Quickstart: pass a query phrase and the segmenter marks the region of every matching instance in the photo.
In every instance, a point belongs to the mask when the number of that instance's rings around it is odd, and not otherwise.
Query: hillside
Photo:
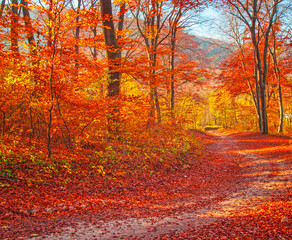
[[[221,62],[230,55],[230,53],[231,45],[228,43],[221,40],[196,36],[193,35],[192,38],[194,41],[198,43],[199,49],[201,49],[204,53],[207,58],[206,61],[210,67],[218,67]]]

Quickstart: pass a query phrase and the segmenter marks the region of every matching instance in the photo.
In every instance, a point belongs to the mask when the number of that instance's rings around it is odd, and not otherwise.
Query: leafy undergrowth
[[[176,197],[176,193],[168,194],[173,189],[171,184],[179,184],[175,176],[172,183],[168,181],[171,175],[181,174],[198,165],[202,156],[202,144],[195,133],[174,129],[166,129],[162,127],[146,135],[126,142],[113,142],[106,144],[97,144],[78,148],[70,152],[55,148],[52,160],[47,158],[45,144],[43,146],[24,143],[23,139],[4,139],[0,145],[1,156],[0,163],[0,209],[1,213],[0,220],[0,238],[6,237],[27,235],[32,225],[31,220],[55,218],[64,215],[84,213],[90,211],[101,212],[107,209],[127,208],[135,206],[141,206],[157,199],[169,199]],[[31,226],[25,226],[24,220],[30,222]],[[19,227],[19,221],[24,228]],[[160,191],[163,185],[164,190]]]

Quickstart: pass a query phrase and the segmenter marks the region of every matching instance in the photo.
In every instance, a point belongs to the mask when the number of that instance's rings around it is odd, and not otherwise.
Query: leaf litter
[[[289,138],[248,133],[211,131],[208,135],[199,132],[195,132],[205,143],[204,150],[200,157],[196,156],[193,165],[189,158],[188,164],[180,166],[174,171],[167,171],[162,174],[150,177],[145,175],[134,178],[124,179],[120,175],[118,181],[109,181],[105,184],[95,182],[96,192],[92,192],[91,188],[80,190],[75,195],[79,202],[68,207],[69,199],[57,208],[46,207],[46,214],[38,214],[33,202],[38,202],[33,196],[29,197],[32,201],[31,212],[26,211],[10,212],[1,205],[2,211],[0,234],[1,239],[26,239],[30,238],[39,239],[266,239],[270,238],[283,239],[290,239],[292,235],[291,224],[292,215],[291,192],[291,153],[292,149]]]

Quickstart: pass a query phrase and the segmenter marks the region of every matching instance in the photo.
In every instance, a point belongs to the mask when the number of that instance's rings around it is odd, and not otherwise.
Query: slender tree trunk
[[[267,106],[266,87],[265,83],[262,82],[260,85],[260,90],[261,106],[262,122],[263,127],[262,130],[262,134],[268,134],[268,125],[267,110]]]
[[[75,47],[74,45],[76,57],[75,58],[75,66],[76,76],[78,75],[79,67],[79,45],[80,31],[80,27],[79,22],[80,18],[79,13],[80,15],[81,1],[82,0],[78,0],[78,3],[76,11],[77,16],[76,17],[75,21],[76,25],[75,32]]]
[[[158,91],[156,84],[157,84],[155,78],[156,71],[155,70],[157,60],[156,47],[154,48],[154,52],[152,56],[152,64],[153,70],[151,70],[151,84],[153,88],[152,95],[153,93],[153,100],[152,105],[153,103],[153,109],[156,109],[157,121],[159,123],[161,123],[162,119],[161,118],[161,113],[159,100]]]
[[[260,115],[259,116],[259,124],[260,132],[263,133],[265,132],[265,122],[267,114],[266,112],[265,83],[263,80],[262,67],[261,57],[259,47],[259,43],[257,39],[256,29],[255,25],[256,17],[254,15],[253,24],[250,30],[251,32],[252,41],[254,50],[255,64],[255,73],[256,87],[256,91],[258,98],[258,107]],[[257,9],[256,11],[255,9],[253,14],[256,15],[257,13]],[[257,2],[256,0],[253,1]],[[253,7],[256,8],[256,6]]]
[[[171,116],[173,120],[175,116],[174,114],[175,100],[175,95],[174,82],[175,76],[174,72],[175,66],[174,67],[175,61],[175,54],[176,36],[176,29],[173,29],[172,35],[171,38],[171,58],[170,62],[171,66],[170,65],[171,75],[171,84],[170,88],[171,88],[170,92],[171,96],[170,95],[171,109]]]
[[[93,48],[92,55],[95,61],[97,58],[97,49],[95,45]],[[91,30],[93,34],[93,38],[95,39],[97,35],[97,27],[95,26],[91,28]],[[94,8],[96,3],[95,1],[91,0],[91,4],[90,8]]]
[[[279,110],[279,121],[278,132],[281,133],[283,132],[284,124],[284,108],[283,103],[282,88],[280,78],[281,73],[280,72],[278,65],[277,58],[275,50],[272,52],[270,48],[270,51],[272,55],[274,63],[274,73],[276,80],[277,78],[278,86],[278,92],[279,98],[278,96]],[[275,47],[274,45],[274,49],[277,49]]]
[[[259,129],[261,133],[263,128],[262,118],[260,99],[259,81],[258,76],[258,71],[256,67],[255,70],[255,85],[256,93],[255,91],[256,99],[256,108],[258,119]]]
[[[284,124],[284,115],[283,98],[282,93],[281,78],[281,74],[280,69],[278,65],[277,45],[277,36],[275,28],[273,28],[272,31],[273,48],[269,47],[269,50],[273,60],[274,68],[273,66],[274,71],[274,75],[277,80],[278,84],[278,92],[279,98],[278,96],[279,110],[279,121],[278,132],[281,133],[283,132]]]
[[[39,62],[37,58],[37,53],[36,44],[34,36],[34,32],[32,27],[30,14],[27,1],[25,0],[21,0],[22,10],[24,19],[25,27],[27,38],[29,44],[29,48],[31,60],[32,68],[33,69],[37,70],[39,67]],[[34,121],[31,107],[29,107],[29,113],[30,119],[31,131],[29,137],[29,141],[31,144],[32,139],[34,136],[35,129],[34,125]],[[38,75],[34,72],[36,71],[32,71],[32,81],[37,83],[38,79]],[[32,95],[34,94],[33,90]]]
[[[93,53],[92,53],[94,60],[97,60],[97,49],[95,45],[93,48]],[[95,26],[92,30],[93,34],[94,39],[97,35],[97,29]]]
[[[154,91],[154,95],[155,103],[157,114],[157,119],[158,123],[161,123],[162,119],[161,118],[161,111],[160,107],[158,94],[157,87],[155,87]]]
[[[259,119],[260,126],[260,130],[262,134],[268,134],[267,110],[266,105],[266,81],[264,78],[262,66],[260,51],[259,49],[258,42],[256,39],[256,34],[254,29],[252,32],[251,30],[253,44],[255,55],[256,74],[255,78],[257,82],[256,85],[258,88],[257,94],[259,94],[259,100],[258,105],[261,115]]]
[[[149,129],[155,122],[155,107],[154,103],[155,101],[154,96],[155,88],[150,85],[150,90],[149,94],[150,102],[150,108],[148,121],[147,125],[147,129]]]
[[[37,82],[39,78],[37,72],[39,68],[39,60],[37,54],[36,42],[35,41],[33,28],[31,23],[31,19],[29,10],[27,0],[21,0],[22,10],[24,18],[26,32],[27,38],[29,45],[30,57],[31,59],[32,69],[34,69],[33,73],[32,74],[32,80],[33,82]]]
[[[52,15],[53,7],[53,0],[49,0],[49,7],[48,16],[49,24],[47,24],[48,30],[48,35],[47,46],[50,47],[52,46],[52,36],[53,28],[52,30],[53,22],[53,13]]]
[[[67,139],[63,137],[64,139],[65,145],[68,147],[66,148],[72,149],[71,132],[67,123],[65,119],[62,114],[60,105],[57,93],[56,92],[54,88],[54,94],[56,101],[56,106],[59,114],[62,120],[67,131]],[[68,145],[67,143],[68,141]]]
[[[280,114],[279,119],[280,117],[279,123],[279,127],[278,131],[279,133],[283,133],[284,123],[284,114],[283,101],[282,92],[281,85],[280,82],[278,86],[279,96],[279,107],[280,111],[279,116]]]
[[[149,52],[149,61],[150,65],[153,69],[152,68],[149,72],[150,78],[150,106],[151,104],[150,109],[148,124],[148,127],[155,122],[155,110],[156,108],[156,112],[157,122],[161,123],[161,112],[160,108],[158,92],[156,84],[155,77],[156,72],[155,69],[157,58],[157,56],[155,52],[156,50],[152,50],[154,51],[154,53]]]
[[[51,146],[51,134],[53,118],[54,100],[54,62],[56,51],[56,40],[55,31],[52,36],[54,36],[54,40],[52,44],[53,50],[52,56],[51,59],[52,62],[50,68],[49,84],[50,88],[50,97],[51,104],[49,110],[49,114],[48,131],[48,137],[47,144],[48,154],[48,158],[51,158],[52,153]]]
[[[252,85],[247,76],[247,79],[247,83],[249,87],[250,91],[253,101],[257,117],[258,121],[258,124],[260,132],[262,131],[262,124],[260,107],[259,102],[258,78],[257,69],[255,66],[254,70],[255,88],[254,90],[252,86]],[[247,72],[244,62],[243,58],[244,56],[244,48],[240,45],[239,45],[241,52],[241,60],[242,64],[241,65],[244,72],[246,76],[248,75],[245,73]]]
[[[53,80],[54,64],[52,61],[51,66],[50,69],[49,84],[50,88],[51,104],[49,110],[49,114],[48,131],[48,137],[47,144],[48,154],[48,158],[51,158],[52,153],[51,148],[51,136],[52,122],[53,118],[52,118],[54,103],[54,93]],[[55,43],[54,41],[53,46],[54,50],[53,48],[52,60],[53,61],[55,57]]]
[[[0,110],[2,114],[2,126],[1,133],[2,139],[3,139],[5,132],[6,119],[6,115],[5,112],[6,111]]]
[[[50,69],[49,81],[50,93],[50,100],[51,102],[49,110],[49,118],[47,134],[47,142],[48,158],[51,158],[52,154],[51,145],[51,134],[53,118],[54,100],[54,62],[56,51],[56,14],[53,18],[52,10],[53,12],[53,0],[50,0],[49,10],[48,17],[49,23],[50,23],[48,27],[49,33],[49,38],[47,44],[49,48],[52,48],[51,62]],[[52,39],[53,36],[53,41]]]
[[[29,143],[31,143],[32,139],[34,136],[35,129],[34,125],[34,121],[32,113],[32,109],[30,106],[29,110],[30,122],[30,129],[31,127],[29,137]]]
[[[19,19],[18,21],[19,15],[19,7],[18,0],[12,0],[12,9],[11,26],[11,48],[12,52],[17,54],[19,53],[18,40],[19,35],[18,30],[18,25]]]
[[[30,48],[30,52],[34,54],[36,50],[35,48],[36,46],[34,37],[34,33],[32,27],[30,15],[28,7],[28,4],[26,0],[21,0],[22,10],[23,13],[26,30],[27,38]]]
[[[6,1],[4,0],[2,0],[0,10],[0,16],[1,18],[4,10],[4,9]]]
[[[268,47],[269,35],[269,31],[268,29],[265,35],[265,40],[263,56],[263,60],[262,81],[261,91],[262,103],[262,107],[263,125],[263,134],[268,134],[268,125],[267,106],[267,94],[266,90],[267,82],[267,61]]]
[[[153,53],[149,52],[148,51],[148,56],[149,66],[153,68],[149,70],[149,75],[150,79],[149,83],[150,89],[149,93],[150,103],[150,109],[148,122],[147,126],[150,127],[151,125],[155,123],[155,92],[157,92],[155,84],[154,85],[155,71],[156,60],[154,57]]]
[[[182,16],[182,6],[180,5],[178,10],[173,20],[172,22],[171,20],[171,34],[170,38],[171,42],[171,57],[170,62],[171,78],[171,82],[170,86],[171,90],[170,92],[171,96],[170,98],[171,108],[171,116],[173,120],[175,117],[174,111],[175,105],[175,89],[174,85],[175,75],[174,71],[175,69],[175,58],[176,42],[176,38],[179,26],[179,22]]]

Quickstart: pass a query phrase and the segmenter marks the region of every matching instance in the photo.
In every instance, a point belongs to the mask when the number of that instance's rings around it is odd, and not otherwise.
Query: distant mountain
[[[231,53],[231,50],[232,46],[227,42],[221,40],[196,36],[193,35],[192,38],[194,41],[198,43],[198,47],[203,51],[205,56],[206,56],[206,63],[204,63],[208,65],[211,67],[218,67],[222,61],[228,57]]]

